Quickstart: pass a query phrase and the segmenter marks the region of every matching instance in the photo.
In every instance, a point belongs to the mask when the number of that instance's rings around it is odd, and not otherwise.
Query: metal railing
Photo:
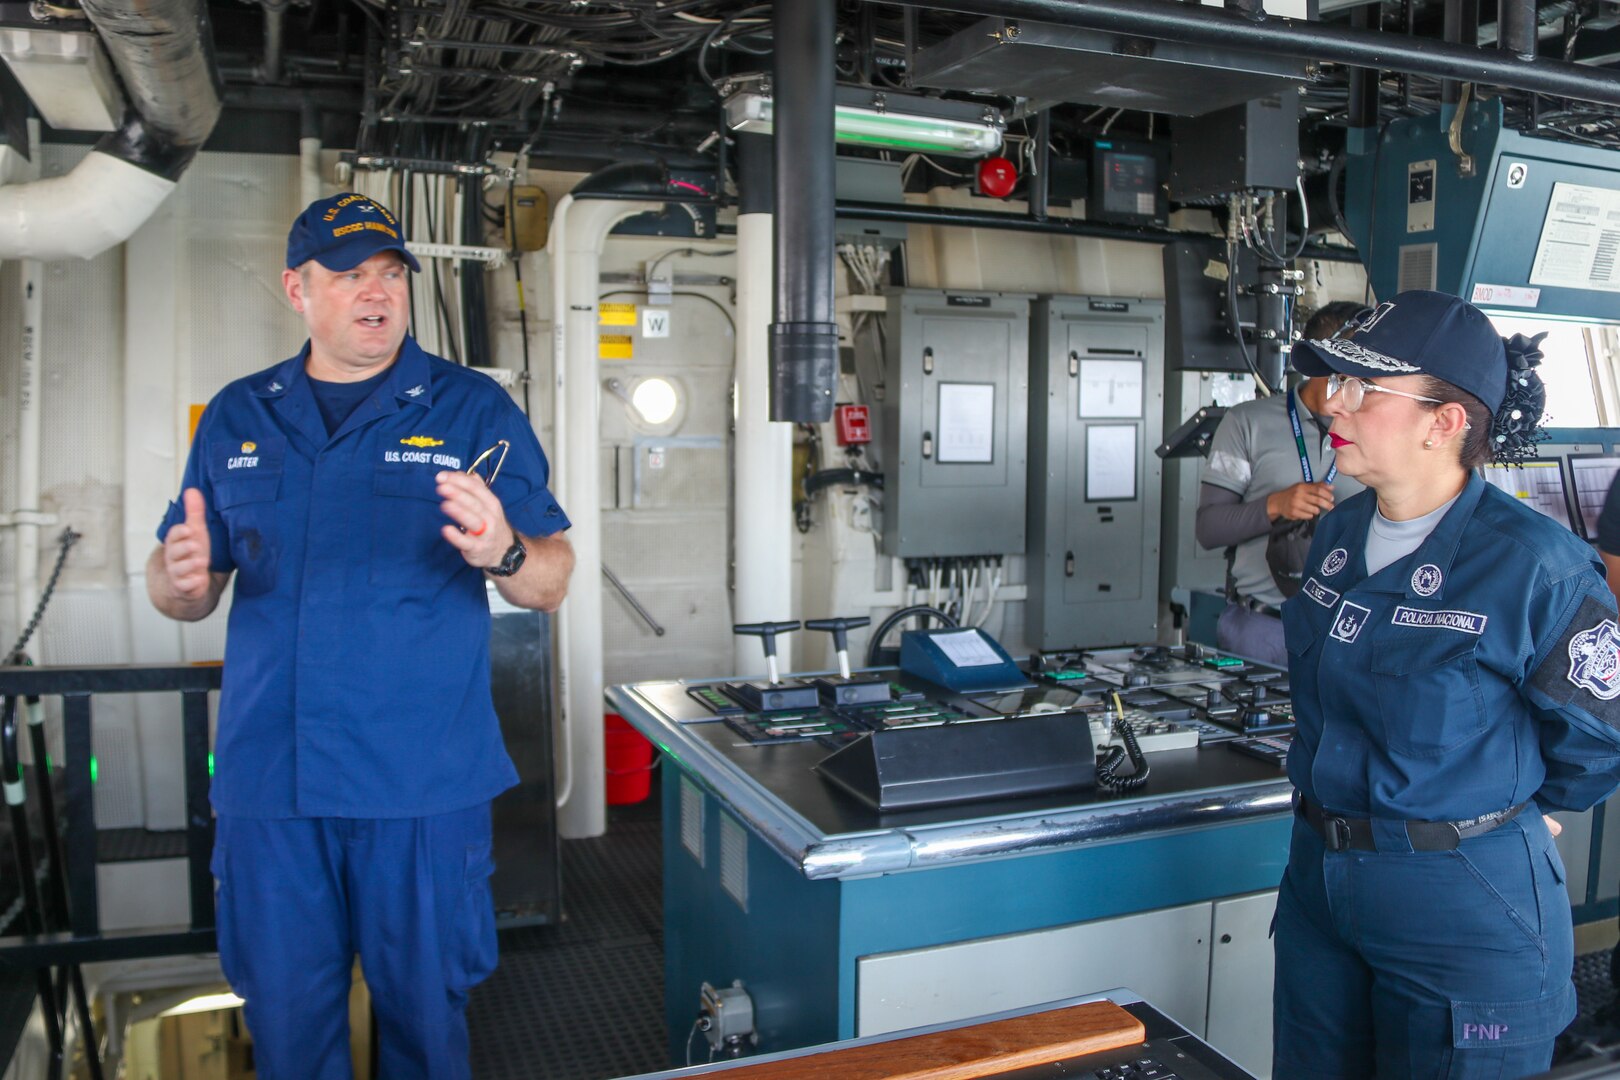
[[[83,964],[215,951],[213,880],[209,868],[215,828],[208,798],[210,780],[207,694],[221,686],[222,669],[217,666],[119,666],[81,667],[0,667],[0,776],[12,826],[13,855],[23,907],[23,934],[0,937],[0,964],[35,973],[52,1052],[52,1075],[60,1075],[63,1065],[64,1037],[70,998],[87,1041],[87,1057],[93,1080],[100,1080],[101,1070],[89,1005],[79,972]],[[94,801],[92,699],[96,694],[175,692],[181,694],[190,921],[187,927],[105,932],[101,929],[97,888],[98,841]],[[43,699],[60,698],[63,718],[62,805],[58,814],[46,750]],[[47,866],[44,891],[35,872],[30,802],[37,808]],[[25,715],[32,760],[30,769],[22,768],[18,716]]]

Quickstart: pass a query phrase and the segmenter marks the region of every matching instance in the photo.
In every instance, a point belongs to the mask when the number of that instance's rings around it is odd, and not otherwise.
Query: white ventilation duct
[[[67,176],[0,187],[0,260],[14,258],[49,260],[71,257],[89,259],[126,240],[156,210],[212,131],[221,108],[203,0],[84,0],[81,8],[97,30],[133,104],[121,127],[103,139]]]

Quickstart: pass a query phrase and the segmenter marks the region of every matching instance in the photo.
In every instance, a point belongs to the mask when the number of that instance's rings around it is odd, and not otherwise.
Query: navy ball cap
[[[350,191],[311,203],[294,222],[288,236],[286,267],[294,269],[313,259],[334,272],[348,271],[381,251],[396,250],[412,271],[420,271],[420,265],[406,247],[396,218],[386,207],[365,196]]]
[[[1414,290],[1403,293],[1350,319],[1332,339],[1296,342],[1291,351],[1292,364],[1302,375],[1323,376],[1333,372],[1367,378],[1425,373],[1475,395],[1493,415],[1500,408],[1507,389],[1508,361],[1502,338],[1485,314],[1459,297],[1434,291]]]

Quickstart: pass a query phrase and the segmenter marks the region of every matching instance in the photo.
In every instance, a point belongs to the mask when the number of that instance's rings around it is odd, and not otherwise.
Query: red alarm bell
[[[991,197],[1004,199],[1011,194],[1018,180],[1017,170],[1013,162],[1004,157],[996,156],[985,159],[979,165],[977,171],[977,181],[980,192]]]

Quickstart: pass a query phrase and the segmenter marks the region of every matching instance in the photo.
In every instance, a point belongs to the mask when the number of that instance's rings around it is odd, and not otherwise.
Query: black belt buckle
[[[1322,835],[1327,850],[1335,852],[1347,850],[1352,846],[1352,836],[1350,824],[1345,818],[1323,815],[1323,824]]]

